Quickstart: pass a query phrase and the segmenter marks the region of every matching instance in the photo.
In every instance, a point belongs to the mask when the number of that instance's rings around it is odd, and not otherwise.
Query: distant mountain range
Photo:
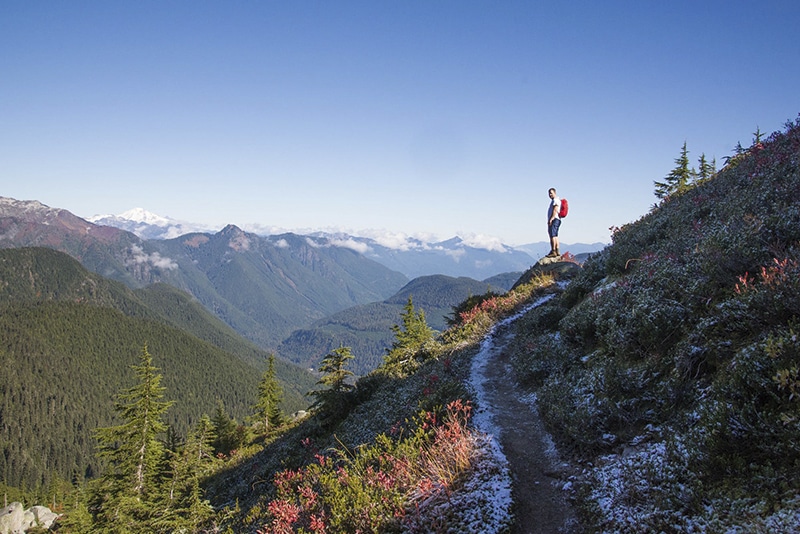
[[[135,234],[143,239],[172,239],[190,233],[216,233],[218,229],[197,224],[180,221],[152,213],[141,208],[134,208],[118,215],[96,215],[86,219],[90,222],[99,225],[115,227]]]
[[[313,238],[288,234],[273,236],[258,236],[231,225],[214,234],[192,233],[173,239],[145,240],[130,232],[113,227],[97,225],[76,216],[66,210],[48,207],[36,201],[21,201],[0,197],[0,248],[43,246],[65,252],[82,263],[87,269],[135,288],[165,282],[192,295],[209,310],[247,338],[272,351],[291,332],[325,316],[355,305],[384,300],[408,282],[406,277],[348,248],[336,246],[322,238]]]
[[[502,273],[511,272],[522,272],[528,269],[534,261],[549,253],[549,243],[544,241],[513,247],[494,241],[469,240],[457,237],[442,241],[433,242],[413,237],[391,235],[366,237],[339,233],[316,232],[306,237],[339,247],[349,248],[411,279],[421,276],[440,274],[456,277],[464,276],[480,280]],[[93,223],[115,227],[131,232],[143,239],[172,239],[188,233],[209,233],[215,230],[197,224],[179,221],[151,213],[141,208],[135,208],[118,215],[100,215],[87,219]],[[607,245],[599,242],[588,244],[563,244],[562,249],[576,255],[599,251]],[[261,227],[243,228],[262,237],[287,232]]]
[[[303,365],[314,366],[327,351],[341,343],[353,345],[360,373],[374,367],[391,339],[390,327],[397,322],[407,294],[413,294],[416,305],[425,311],[434,329],[443,327],[443,316],[470,294],[483,294],[490,288],[500,291],[509,289],[534,260],[528,252],[498,243],[456,238],[434,243],[412,238],[360,237],[338,233],[316,233],[310,236],[287,233],[262,235],[230,225],[217,232],[198,231],[198,226],[156,215],[141,209],[84,220],[63,209],[51,208],[36,201],[21,201],[0,197],[0,248],[43,246],[66,252],[94,272],[136,288],[162,282],[184,291],[241,335],[262,347]],[[365,307],[372,306],[374,322],[362,328],[350,326],[364,323]],[[570,246],[574,253],[603,247],[599,244]],[[549,247],[545,243],[528,245],[523,249],[535,252]],[[448,298],[435,305],[429,299],[444,292]],[[398,302],[387,303],[404,288],[409,289]]]

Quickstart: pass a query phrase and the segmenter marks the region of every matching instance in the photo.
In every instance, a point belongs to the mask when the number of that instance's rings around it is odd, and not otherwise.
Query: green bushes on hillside
[[[537,393],[541,411],[558,442],[594,467],[579,483],[588,523],[622,531],[760,531],[792,529],[800,524],[800,508],[795,497],[800,489],[800,414],[798,405],[800,354],[797,337],[800,309],[800,120],[736,155],[724,169],[702,183],[676,191],[638,221],[615,231],[612,246],[589,259],[563,296],[545,307],[568,308],[555,332],[536,317],[548,313],[543,307],[520,322],[519,334],[514,341],[515,369]]]

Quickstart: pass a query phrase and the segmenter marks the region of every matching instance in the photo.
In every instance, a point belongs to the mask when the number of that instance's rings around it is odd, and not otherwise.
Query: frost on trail
[[[424,511],[424,524],[437,532],[445,532],[451,534],[488,534],[508,531],[511,523],[511,478],[507,463],[494,438],[488,434],[476,433],[478,453],[473,462],[469,477],[457,491],[449,496],[446,502],[442,502],[433,508]],[[414,532],[420,531],[415,528]]]
[[[508,465],[508,461],[499,442],[500,430],[495,424],[494,418],[484,385],[486,379],[485,372],[487,364],[496,350],[494,342],[494,335],[498,328],[508,325],[532,309],[543,304],[551,299],[554,295],[548,295],[539,299],[516,314],[496,324],[484,338],[478,352],[473,359],[470,377],[470,386],[473,391],[477,408],[473,417],[473,424],[480,433],[482,455],[476,461],[476,466],[465,483],[463,489],[458,492],[458,504],[450,503],[450,513],[459,512],[460,516],[457,521],[448,522],[455,530],[450,529],[446,532],[458,532],[487,534],[507,531],[510,527],[512,516],[511,476]]]

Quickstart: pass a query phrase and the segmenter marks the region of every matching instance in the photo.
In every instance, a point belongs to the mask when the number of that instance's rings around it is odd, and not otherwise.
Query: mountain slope
[[[800,120],[734,157],[712,179],[664,201],[646,216],[615,233],[612,245],[592,256],[559,296],[531,294],[537,305],[513,323],[514,333],[506,350],[512,353],[509,378],[516,377],[532,409],[539,411],[558,445],[560,470],[573,473],[562,489],[575,499],[586,532],[797,532],[800,528],[800,337]],[[476,347],[459,339],[454,351],[451,347],[422,363],[418,372],[402,379],[372,374],[357,384],[348,416],[326,435],[313,420],[251,460],[233,467],[230,478],[211,481],[212,494],[222,502],[243,504],[242,523],[252,531],[269,526],[276,517],[267,507],[285,497],[288,482],[303,487],[305,474],[327,472],[334,481],[343,479],[342,462],[326,462],[369,449],[368,465],[377,480],[391,485],[398,461],[380,462],[390,440],[401,440],[409,407],[441,406],[466,393],[448,381],[456,379],[463,385],[464,360],[476,352]],[[435,505],[438,519],[455,517],[449,506],[477,501],[459,493],[473,487],[468,474],[466,484],[448,491]],[[363,489],[337,506],[360,509],[369,498]],[[288,444],[311,440],[320,449],[293,454]],[[273,490],[262,482],[287,465],[293,470],[276,479]],[[419,526],[425,499],[408,503]],[[310,509],[309,500],[300,495],[289,503]],[[525,471],[513,475],[515,485],[528,482]],[[535,279],[533,269],[523,278]],[[455,530],[465,525],[448,522]]]
[[[124,282],[133,287],[143,285],[126,267],[138,261],[132,250],[141,250],[141,240],[134,235],[116,228],[94,225],[62,209],[51,208],[36,201],[20,201],[0,196],[0,248],[39,247],[46,247],[62,251],[79,260],[86,268],[103,276]]]
[[[278,355],[305,367],[314,367],[330,352],[340,346],[350,347],[355,357],[351,367],[356,374],[363,375],[379,366],[383,360],[383,356],[394,340],[393,326],[400,324],[402,311],[410,296],[416,309],[424,312],[428,324],[436,330],[443,331],[447,326],[447,317],[451,316],[454,307],[472,295],[481,295],[489,291],[502,292],[503,290],[486,282],[481,282],[465,277],[455,278],[443,275],[422,276],[410,282],[394,295],[383,301],[352,307],[315,322],[308,328],[296,330],[282,342],[278,349]]]
[[[216,235],[192,234],[173,240],[151,241],[151,246],[180,266],[163,278],[164,281],[192,293],[205,306],[243,335],[263,347],[276,347],[290,332],[315,320],[353,305],[385,299],[406,282],[405,277],[361,256],[349,249],[332,246],[328,243],[290,234],[266,238],[245,232],[234,226],[228,226]]]
[[[159,287],[141,291],[143,298],[123,285],[88,272],[68,255],[45,248],[0,250],[0,389],[2,396],[0,442],[3,473],[7,484],[35,487],[57,476],[67,480],[96,473],[98,466],[94,458],[92,433],[95,428],[112,424],[113,396],[132,384],[133,375],[130,369],[145,343],[161,369],[168,397],[176,401],[167,419],[182,434],[204,413],[212,414],[220,398],[229,413],[241,420],[250,413],[266,355],[236,337],[197,305],[188,305],[186,297]],[[307,405],[303,396],[316,380],[285,362],[277,369],[286,393],[284,409],[290,412]],[[190,329],[206,333],[206,342],[176,327],[182,323]],[[221,349],[245,351],[244,356]],[[258,368],[244,361],[261,362]]]
[[[575,453],[582,465],[595,465],[575,482],[588,520],[597,527],[615,531],[796,531],[800,523],[797,495],[800,490],[800,403],[795,392],[800,391],[800,345],[797,334],[800,323],[800,120],[736,155],[712,179],[667,198],[649,214],[614,233],[612,246],[590,258],[559,300],[527,316],[516,331],[514,367],[521,381],[536,395],[543,416],[562,447]]]

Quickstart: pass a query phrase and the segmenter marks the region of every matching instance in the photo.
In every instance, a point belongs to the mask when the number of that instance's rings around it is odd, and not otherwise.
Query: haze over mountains
[[[465,238],[457,236],[443,241],[432,241],[417,237],[386,233],[375,233],[370,236],[358,236],[340,232],[312,232],[307,235],[311,239],[322,239],[333,245],[351,249],[392,269],[401,272],[410,279],[426,275],[442,274],[455,277],[466,276],[479,280],[505,272],[521,272],[549,251],[549,244],[544,241],[513,247],[503,244],[498,239],[473,237]],[[171,239],[190,232],[215,233],[217,230],[198,224],[180,221],[154,214],[142,208],[135,208],[118,215],[97,215],[86,219],[96,224],[111,226],[129,231],[144,239]],[[575,255],[601,250],[607,244],[598,242],[589,244],[580,243],[561,246]],[[292,233],[284,229],[260,225],[243,226],[245,231],[264,236]]]
[[[357,347],[355,369],[364,373],[375,367],[392,338],[386,327],[398,322],[404,300],[412,296],[436,328],[441,328],[449,310],[471,294],[480,294],[489,289],[507,290],[535,260],[529,253],[492,241],[465,240],[458,237],[435,243],[403,236],[359,237],[341,233],[297,234],[247,232],[231,224],[218,231],[164,217],[137,208],[117,216],[106,215],[84,220],[63,209],[51,208],[36,201],[23,201],[0,197],[0,247],[45,246],[68,253],[90,270],[135,288],[163,282],[185,291],[241,335],[265,349],[312,367],[330,350],[342,343]],[[395,294],[418,277],[434,277],[413,286],[413,294],[406,291],[399,304]],[[381,308],[381,313],[366,315],[375,321],[365,325],[364,305]],[[603,244],[573,246],[575,251],[598,250]],[[545,254],[548,244],[529,244],[528,251],[540,246]]]
[[[30,201],[0,197],[0,244],[3,272],[0,302],[5,312],[0,336],[13,348],[5,353],[7,391],[19,409],[6,415],[15,419],[6,429],[27,429],[25,421],[37,420],[42,399],[54,398],[70,417],[42,427],[47,439],[4,440],[12,457],[43,459],[6,465],[15,483],[34,483],[49,472],[65,478],[95,472],[96,465],[79,460],[92,457],[90,443],[83,439],[83,430],[111,423],[110,404],[99,410],[100,401],[122,388],[126,370],[144,344],[148,344],[182,408],[174,422],[179,431],[213,407],[214,399],[225,398],[227,411],[240,418],[245,416],[269,350],[282,358],[277,371],[287,397],[286,408],[293,411],[304,404],[303,394],[313,387],[314,378],[285,360],[313,368],[328,352],[345,343],[354,347],[356,374],[365,374],[379,365],[408,297],[427,313],[434,328],[443,329],[445,316],[466,297],[491,290],[505,291],[519,276],[503,272],[483,281],[440,274],[410,278],[372,258],[376,257],[419,270],[436,268],[438,260],[464,267],[463,258],[484,258],[482,268],[491,270],[491,265],[516,266],[496,259],[532,263],[527,254],[504,247],[497,250],[478,249],[456,239],[435,246],[419,241],[405,248],[391,248],[370,240],[342,235],[254,234],[231,225],[212,233],[198,232],[196,227],[136,210],[114,220],[115,226],[91,223],[65,210]],[[41,383],[28,374],[56,364],[51,380]],[[48,456],[41,451],[57,441],[70,444],[62,455]],[[205,370],[218,378],[214,383],[205,383],[202,373],[193,379],[186,369]],[[82,376],[79,389],[65,385],[68,376]],[[230,389],[237,380],[241,385],[232,397]],[[79,400],[81,394],[95,400],[89,404]],[[427,268],[413,267],[415,257]],[[190,388],[204,391],[201,400]]]

